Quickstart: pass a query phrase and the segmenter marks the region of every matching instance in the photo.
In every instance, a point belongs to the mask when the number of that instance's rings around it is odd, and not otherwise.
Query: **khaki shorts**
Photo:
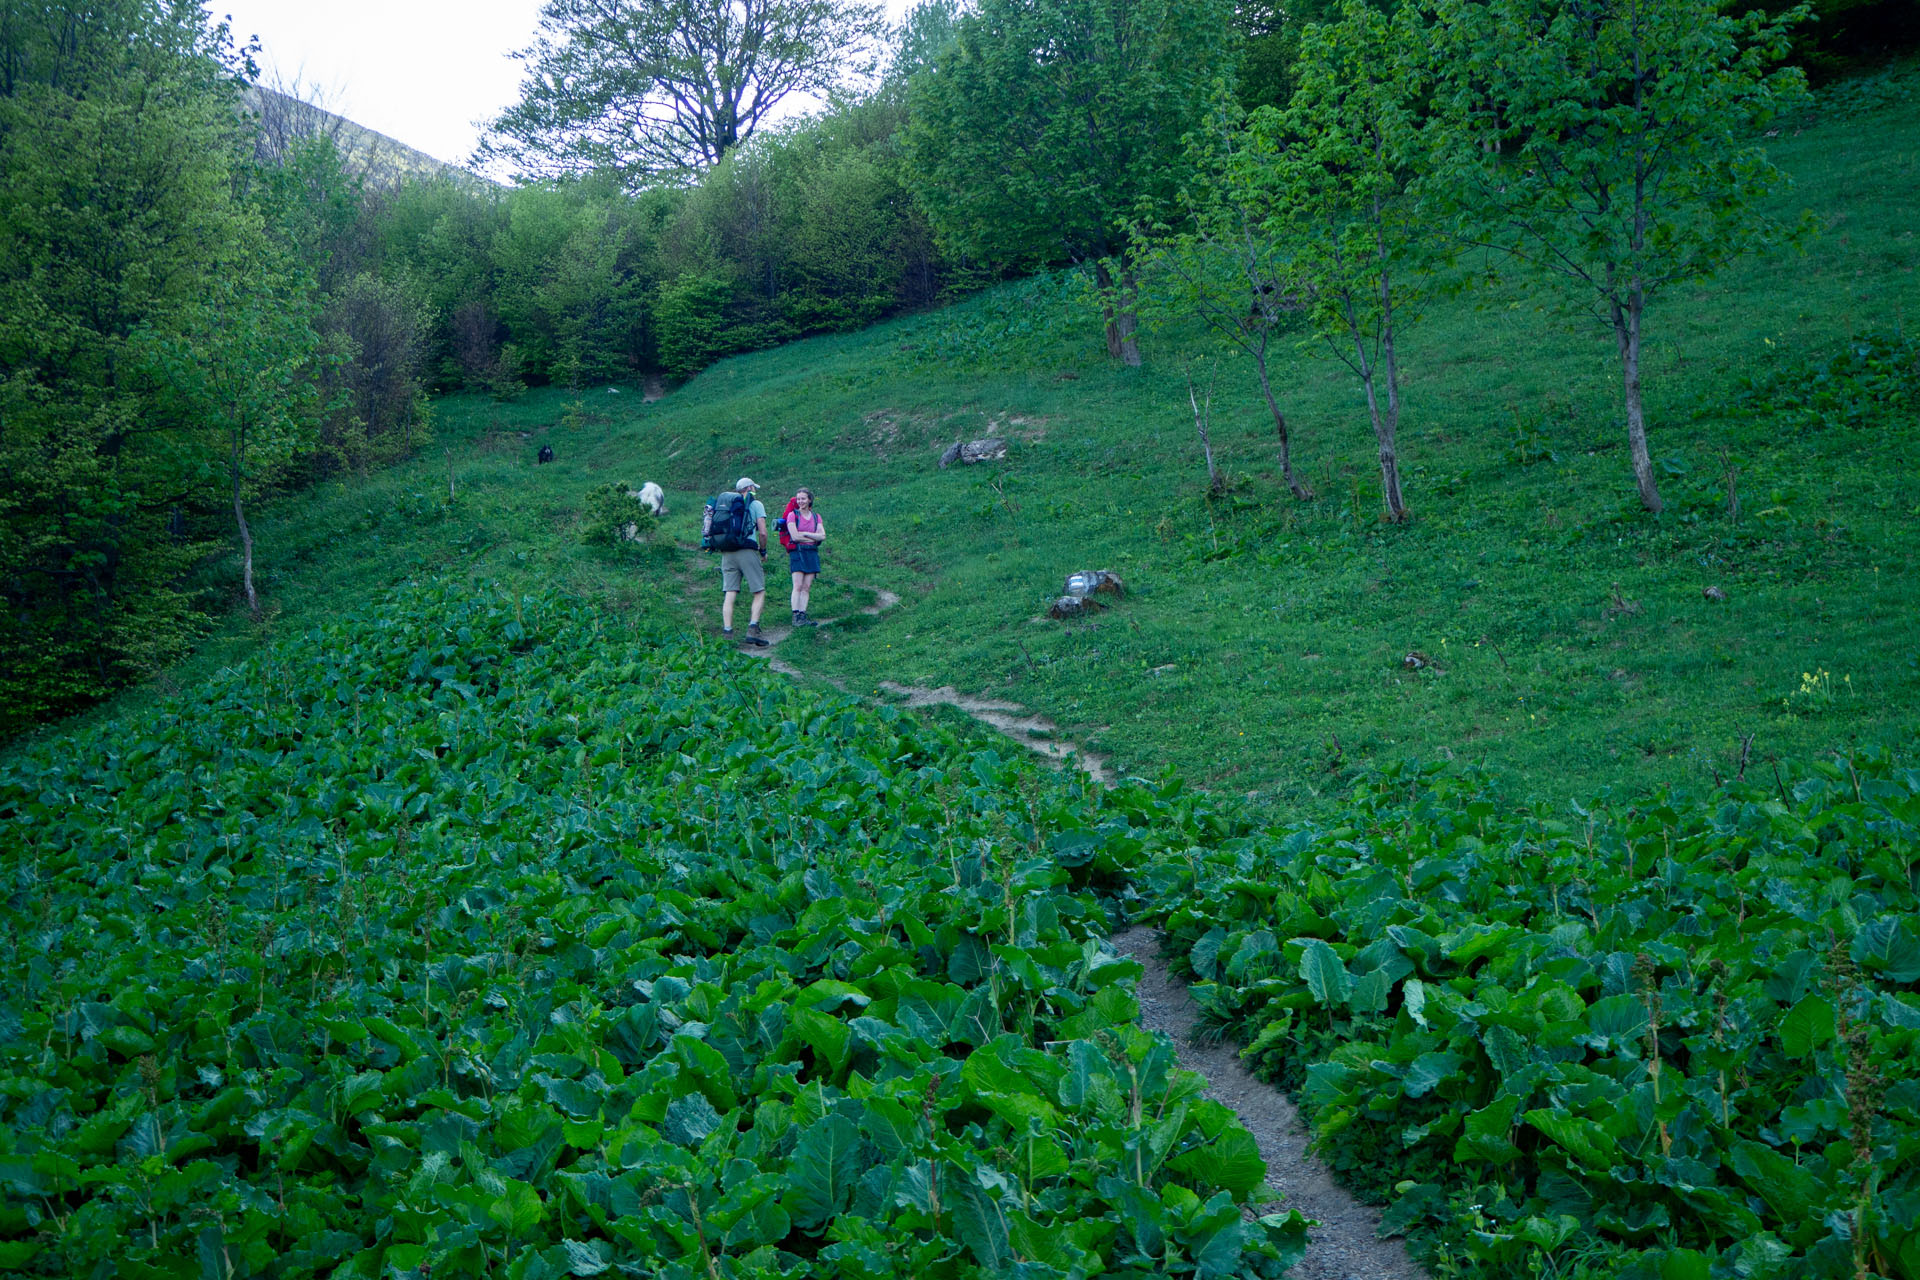
[[[756,548],[721,553],[724,592],[739,592],[744,578],[748,590],[755,595],[765,591],[765,575],[762,557]]]

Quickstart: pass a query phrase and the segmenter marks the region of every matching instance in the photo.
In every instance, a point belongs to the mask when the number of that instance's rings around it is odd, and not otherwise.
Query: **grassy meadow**
[[[1769,144],[1794,181],[1777,212],[1812,211],[1821,229],[1803,248],[1739,262],[1713,281],[1654,301],[1645,378],[1652,444],[1669,510],[1647,517],[1632,495],[1611,335],[1577,308],[1515,280],[1443,292],[1405,332],[1401,454],[1413,524],[1384,525],[1364,404],[1346,368],[1303,342],[1276,365],[1311,503],[1295,503],[1279,484],[1271,428],[1249,368],[1177,321],[1154,327],[1141,370],[1109,365],[1077,278],[1059,275],[1008,285],[946,310],[725,361],[653,404],[632,387],[441,401],[434,444],[409,465],[282,500],[256,522],[269,630],[300,627],[411,576],[554,583],[658,628],[717,627],[718,573],[695,545],[701,497],[751,473],[775,513],[796,485],[814,487],[831,533],[813,613],[833,618],[890,587],[905,603],[888,614],[790,638],[781,654],[799,667],[870,689],[883,679],[955,687],[1026,704],[1131,773],[1176,769],[1196,782],[1312,810],[1329,801],[1363,765],[1411,757],[1480,763],[1542,797],[1708,784],[1741,768],[1911,738],[1920,701],[1914,536],[1920,255],[1910,196],[1920,182],[1920,96],[1911,70],[1843,86]],[[585,546],[578,535],[585,492],[609,480],[662,483],[670,515],[650,547]],[[1081,624],[1043,618],[1064,574],[1083,567],[1113,568],[1129,585],[1125,602]],[[1209,502],[1184,378],[1213,384],[1212,435],[1232,488]],[[234,623],[160,685],[188,683],[254,645],[259,626]],[[1012,441],[1005,463],[937,469],[949,442],[988,435]],[[774,558],[768,621],[786,621],[784,563]]]

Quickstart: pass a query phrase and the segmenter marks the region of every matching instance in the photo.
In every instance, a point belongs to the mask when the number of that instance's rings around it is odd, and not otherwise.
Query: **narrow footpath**
[[[1179,1065],[1208,1079],[1207,1095],[1229,1106],[1253,1135],[1268,1169],[1266,1183],[1283,1198],[1266,1209],[1296,1209],[1313,1221],[1306,1255],[1288,1273],[1290,1280],[1426,1280],[1426,1272],[1410,1259],[1402,1241],[1378,1238],[1379,1211],[1361,1203],[1333,1180],[1330,1170],[1308,1151],[1308,1138],[1296,1107],[1283,1093],[1249,1073],[1232,1044],[1202,1042],[1193,1036],[1197,1012],[1185,984],[1170,972],[1159,954],[1159,934],[1148,926],[1132,926],[1110,938],[1115,950],[1141,963],[1145,972],[1137,984],[1141,1026],[1166,1033],[1175,1044]],[[973,697],[946,685],[935,689],[881,680],[879,688],[908,707],[953,706],[1037,754],[1079,768],[1104,787],[1112,782],[1104,759],[1058,738],[1053,723],[1013,703]],[[797,678],[809,675],[779,658],[774,650],[793,633],[791,627],[766,627],[767,649],[743,649],[750,656],[766,658],[772,670]],[[875,604],[859,611],[872,617],[900,604],[898,594],[881,589]],[[837,688],[845,690],[844,681],[817,676]]]
[[[1424,1280],[1425,1274],[1408,1256],[1402,1240],[1378,1238],[1379,1211],[1360,1202],[1334,1181],[1329,1170],[1307,1150],[1308,1138],[1296,1107],[1283,1093],[1255,1077],[1241,1061],[1236,1045],[1202,1041],[1192,1035],[1198,1015],[1185,983],[1171,973],[1159,955],[1159,934],[1147,926],[1132,926],[1111,937],[1115,950],[1141,963],[1145,971],[1137,984],[1141,1026],[1168,1034],[1175,1044],[1179,1065],[1208,1079],[1207,1096],[1228,1105],[1252,1134],[1267,1165],[1267,1183],[1283,1197],[1277,1207],[1296,1209],[1313,1221],[1306,1256],[1288,1272],[1289,1280]]]

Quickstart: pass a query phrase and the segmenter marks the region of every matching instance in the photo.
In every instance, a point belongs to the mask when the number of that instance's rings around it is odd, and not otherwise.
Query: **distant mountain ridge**
[[[492,181],[458,166],[443,161],[346,118],[266,86],[254,84],[243,92],[243,104],[257,121],[256,157],[276,163],[296,144],[310,138],[331,137],[348,168],[374,186],[393,186],[404,182],[446,178],[463,185],[490,186]]]

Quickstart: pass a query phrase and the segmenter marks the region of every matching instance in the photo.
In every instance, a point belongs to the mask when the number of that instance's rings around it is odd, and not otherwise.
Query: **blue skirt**
[[[820,555],[818,546],[806,546],[788,552],[790,572],[812,574],[818,574],[820,570]]]

